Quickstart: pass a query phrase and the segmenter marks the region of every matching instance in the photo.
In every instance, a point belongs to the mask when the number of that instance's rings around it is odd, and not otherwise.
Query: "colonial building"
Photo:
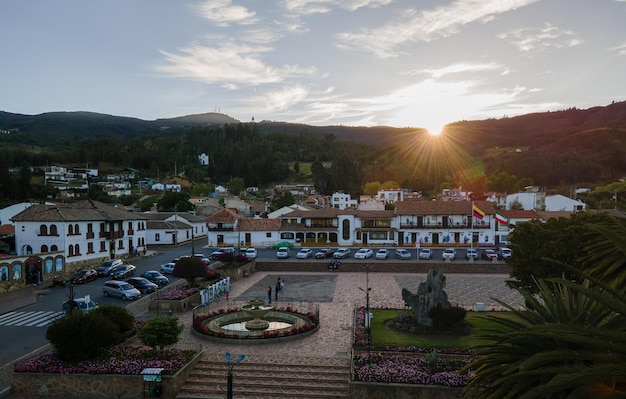
[[[146,243],[146,216],[134,213],[97,201],[86,200],[70,204],[34,205],[15,215],[11,220],[15,224],[16,238],[16,251],[18,256],[32,255],[27,265],[12,264],[11,276],[25,276],[29,277],[38,272],[43,279],[54,273],[67,270],[73,270],[87,266],[93,267],[107,259],[128,257],[136,250],[144,250]]]

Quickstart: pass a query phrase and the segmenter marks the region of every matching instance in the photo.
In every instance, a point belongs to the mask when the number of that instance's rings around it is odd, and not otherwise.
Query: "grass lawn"
[[[448,335],[426,334],[420,335],[394,331],[384,326],[385,320],[395,319],[398,315],[403,313],[412,312],[412,309],[373,309],[372,327],[371,331],[372,335],[372,347],[383,347],[387,345],[394,346],[411,346],[433,348],[466,348],[481,343],[480,339],[474,335],[461,336],[457,335]],[[465,320],[473,327],[475,331],[487,327],[494,326],[493,322],[486,320],[484,316],[496,314],[503,317],[513,317],[512,313],[504,312],[467,312]]]

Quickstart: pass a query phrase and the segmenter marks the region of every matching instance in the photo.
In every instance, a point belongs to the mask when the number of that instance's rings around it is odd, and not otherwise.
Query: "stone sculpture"
[[[447,294],[444,290],[446,283],[446,278],[441,268],[434,268],[429,270],[426,281],[419,284],[417,293],[415,294],[405,288],[402,289],[402,297],[406,305],[412,308],[417,325],[430,326],[432,323],[429,314],[430,310],[436,307],[447,308],[451,308],[451,304],[448,300]]]

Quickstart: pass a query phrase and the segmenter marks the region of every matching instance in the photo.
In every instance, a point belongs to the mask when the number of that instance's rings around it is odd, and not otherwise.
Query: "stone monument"
[[[446,283],[446,279],[442,268],[434,268],[429,270],[426,281],[420,283],[416,295],[404,287],[402,290],[402,297],[406,305],[412,308],[417,325],[429,326],[433,323],[429,316],[430,310],[436,307],[447,308],[452,307],[448,299],[447,294],[444,290]]]

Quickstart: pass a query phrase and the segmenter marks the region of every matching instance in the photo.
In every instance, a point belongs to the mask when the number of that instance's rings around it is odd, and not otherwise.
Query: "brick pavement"
[[[237,281],[233,285],[229,300],[248,300],[257,296],[267,301],[266,291],[269,284],[274,287],[276,280],[279,276],[285,280],[285,298],[279,296],[279,303],[285,303],[285,299],[294,302],[318,302],[320,311],[320,329],[317,333],[299,340],[266,345],[234,344],[227,344],[204,341],[191,334],[191,313],[181,316],[181,321],[186,327],[181,342],[200,343],[207,354],[231,352],[249,355],[268,356],[276,355],[318,357],[349,356],[351,348],[353,325],[353,313],[355,308],[366,304],[366,293],[360,289],[370,288],[370,307],[381,307],[404,308],[404,302],[400,294],[403,287],[416,293],[418,284],[426,279],[426,274],[362,273],[330,273],[326,272],[312,273],[292,273],[258,272],[247,278]],[[487,310],[499,309],[499,304],[488,298],[495,297],[519,307],[523,301],[518,293],[507,288],[504,283],[508,275],[487,275],[447,274],[447,285],[445,289],[452,304],[472,309],[476,302],[483,302]],[[216,308],[225,306],[227,300],[223,299],[210,305]]]

